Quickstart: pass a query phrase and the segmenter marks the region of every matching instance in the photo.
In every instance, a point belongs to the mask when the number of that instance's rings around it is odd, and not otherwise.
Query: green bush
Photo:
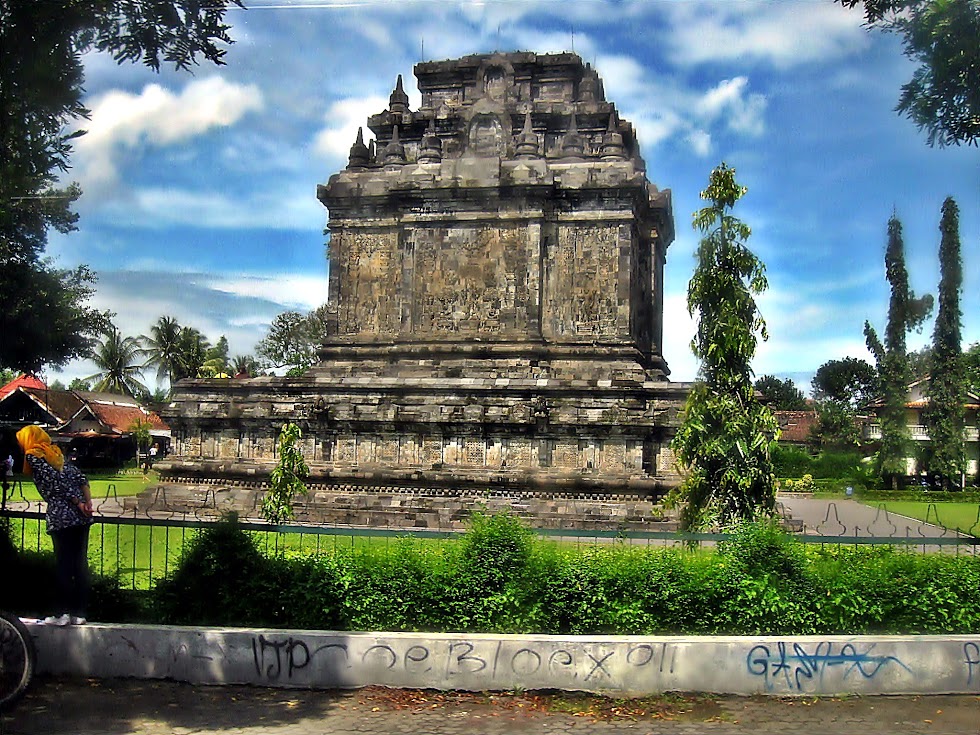
[[[823,451],[814,460],[812,473],[814,477],[824,479],[861,479],[865,473],[865,466],[862,462],[862,455],[856,452],[845,452]]]
[[[260,552],[253,538],[242,530],[236,516],[230,514],[192,539],[177,567],[156,584],[155,592],[158,614],[162,623],[210,625],[273,625],[276,619],[278,588],[272,585],[274,563]]]
[[[771,523],[740,524],[715,551],[633,546],[619,542],[579,547],[535,539],[514,517],[476,515],[470,530],[459,539],[440,544],[407,538],[382,546],[348,548],[323,556],[289,556],[282,552],[265,555],[232,516],[196,536],[177,566],[148,593],[120,590],[117,579],[95,579],[91,617],[98,620],[342,630],[443,631],[571,634],[704,635],[915,633],[969,633],[980,629],[980,558],[974,556],[924,555],[886,548],[818,548],[799,543]],[[0,606],[26,614],[48,613],[55,584],[52,554],[19,553],[0,536],[0,556],[8,583],[0,586]]]
[[[807,473],[812,473],[813,459],[809,452],[799,447],[783,445],[777,442],[771,453],[775,473],[777,477],[792,478],[800,477]]]

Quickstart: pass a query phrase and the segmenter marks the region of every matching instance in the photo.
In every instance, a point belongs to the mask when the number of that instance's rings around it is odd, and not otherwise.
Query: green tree
[[[817,403],[816,408],[817,418],[810,431],[809,443],[816,449],[821,450],[834,449],[841,450],[848,449],[852,450],[860,445],[860,435],[858,429],[854,410],[846,403],[832,400],[826,400]]]
[[[138,453],[142,453],[149,449],[152,438],[151,431],[152,425],[148,420],[137,418],[130,425],[128,429],[133,439],[136,444]]]
[[[939,305],[933,336],[932,362],[928,390],[930,400],[923,417],[930,437],[926,458],[926,467],[932,477],[938,476],[944,488],[959,485],[965,468],[964,431],[966,388],[962,351],[960,293],[962,286],[962,266],[959,230],[959,211],[956,203],[950,196],[943,204],[940,228],[941,236],[939,255],[941,276],[938,295]]]
[[[685,406],[683,420],[672,445],[682,463],[688,468],[688,475],[674,499],[687,502],[681,516],[685,528],[696,528],[773,514],[775,480],[770,450],[779,429],[770,409],[757,401],[752,381],[751,361],[757,347],[757,334],[768,337],[754,297],[767,289],[764,264],[745,246],[751,228],[728,212],[747,190],[736,183],[735,172],[723,163],[711,173],[708,187],[700,196],[711,204],[695,213],[693,226],[702,233],[695,270],[688,288],[688,311],[697,316],[698,328],[691,348],[701,363],[698,377]]]
[[[910,371],[910,376],[913,381],[922,379],[927,377],[932,369],[933,357],[933,347],[929,344],[917,350],[909,352],[907,357]]]
[[[864,360],[848,357],[840,360],[830,360],[819,367],[812,381],[813,396],[818,402],[831,401],[846,405],[853,409],[868,403],[878,395],[878,380],[875,368]]]
[[[132,337],[123,337],[117,328],[112,326],[97,345],[89,357],[98,367],[100,371],[85,379],[95,381],[94,391],[123,394],[131,397],[142,396],[148,392],[146,386],[140,381],[142,366],[140,359],[143,354],[139,339]]]
[[[910,119],[922,130],[926,132],[929,145],[941,146],[980,143],[980,2],[976,0],[836,0],[846,7],[864,5],[867,24],[902,36],[905,56],[919,64],[910,81],[903,86],[896,110]]]
[[[792,379],[782,380],[772,375],[765,375],[755,381],[755,388],[763,397],[773,410],[796,411],[807,410],[807,403],[802,391],[796,387]]]
[[[887,325],[883,343],[870,323],[866,320],[864,328],[867,346],[876,359],[883,401],[879,414],[882,437],[875,469],[885,485],[897,489],[898,477],[906,474],[906,459],[909,455],[909,437],[905,413],[907,389],[911,379],[906,347],[906,334],[920,327],[932,310],[933,298],[927,294],[917,299],[911,290],[906,267],[901,223],[894,214],[888,222],[888,242],[885,255],[886,278],[891,288]]]
[[[185,378],[196,378],[201,376],[201,372],[207,360],[207,352],[210,346],[205,336],[194,327],[183,326],[180,331],[178,339],[178,349],[174,379],[179,380]]]
[[[261,366],[256,358],[251,355],[239,355],[232,358],[231,367],[234,375],[244,375],[248,377],[256,377],[262,374]]]
[[[228,7],[239,0],[45,0],[0,0],[0,247],[0,364],[33,373],[45,365],[60,365],[86,354],[108,327],[109,316],[88,306],[95,277],[85,266],[72,270],[56,270],[43,258],[49,228],[65,234],[75,229],[78,217],[71,208],[82,192],[76,184],[59,184],[59,177],[69,169],[73,140],[83,133],[71,130],[71,124],[89,114],[82,103],[84,77],[81,55],[92,49],[108,52],[119,62],[138,60],[156,71],[164,64],[187,70],[201,59],[221,65],[229,35],[223,17]]]
[[[262,502],[262,515],[269,523],[282,524],[294,517],[293,502],[297,493],[304,495],[308,494],[308,487],[302,482],[309,474],[309,469],[300,450],[296,445],[303,434],[297,424],[287,423],[282,427],[278,441],[278,461],[270,476],[270,488]]]
[[[967,351],[963,355],[965,378],[968,389],[975,394],[980,394],[980,342],[971,344]]]
[[[147,359],[143,367],[150,368],[156,367],[158,381],[166,377],[170,386],[175,382],[175,376],[180,370],[181,327],[176,318],[169,316],[161,316],[151,328],[149,336],[143,335],[141,339]]]
[[[292,372],[300,372],[317,363],[319,349],[326,337],[328,319],[326,306],[322,306],[304,315],[295,311],[289,311],[278,314],[274,319],[267,334],[256,346],[256,353],[269,366],[273,368],[287,367]]]
[[[78,391],[87,392],[92,390],[92,386],[91,381],[80,378],[73,378],[69,384],[68,389],[74,391]]]
[[[87,302],[94,293],[95,276],[85,265],[69,270],[55,269],[48,261],[18,253],[14,243],[8,235],[4,221],[10,219],[8,211],[3,211],[3,176],[0,174],[0,263],[4,263],[0,270],[0,364],[24,373],[37,374],[47,365],[62,366],[70,360],[86,356],[109,325],[111,314],[88,307]]]

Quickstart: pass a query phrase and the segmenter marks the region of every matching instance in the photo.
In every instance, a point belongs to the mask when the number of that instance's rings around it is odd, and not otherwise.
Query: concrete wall
[[[641,695],[669,691],[787,695],[980,693],[980,633],[972,636],[644,637],[622,636],[517,636],[405,633],[355,633],[105,625],[60,628],[33,624],[39,672],[90,677],[164,678],[195,683],[310,688],[354,688],[368,685],[482,691],[524,689],[582,690],[620,695]]]

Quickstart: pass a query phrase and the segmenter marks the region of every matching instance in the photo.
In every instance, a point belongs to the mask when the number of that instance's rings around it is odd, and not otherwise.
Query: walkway
[[[0,725],[2,735],[218,735],[350,735],[477,735],[538,734],[626,735],[905,735],[980,735],[980,696],[879,697],[831,699],[798,699],[666,696],[651,700],[619,701],[563,695],[498,695],[458,694],[372,688],[353,692],[329,692],[228,687],[196,687],[168,682],[121,680],[45,680],[38,681],[22,703]]]

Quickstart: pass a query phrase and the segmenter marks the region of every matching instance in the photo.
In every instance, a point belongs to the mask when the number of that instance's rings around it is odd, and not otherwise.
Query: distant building
[[[781,445],[805,448],[809,445],[811,432],[818,419],[816,411],[812,409],[800,411],[777,410],[773,412],[780,429],[779,441]]]
[[[130,429],[136,420],[148,421],[153,444],[158,445],[161,454],[168,452],[170,440],[170,429],[157,414],[144,408],[136,399],[117,394],[49,389],[42,382],[41,387],[25,387],[22,383],[7,392],[5,385],[0,402],[0,441],[2,452],[17,455],[19,451],[13,434],[26,424],[36,424],[45,429],[68,456],[74,456],[81,466],[117,466],[136,455],[136,446]]]
[[[908,385],[906,400],[906,421],[911,439],[914,445],[920,445],[929,441],[930,437],[923,418],[923,414],[930,400],[927,394],[929,379],[923,378]],[[980,396],[968,391],[965,407],[964,437],[967,477],[976,477],[980,466],[980,431],[978,431],[978,409],[980,409]],[[870,415],[863,426],[862,435],[865,441],[876,442],[881,440],[881,425],[878,417],[884,405],[883,401],[879,400],[869,405],[868,410]],[[917,475],[923,471],[918,456],[908,456],[906,462],[908,475]],[[920,454],[916,450],[913,455]]]
[[[33,388],[45,390],[47,387],[42,381],[33,375],[21,374],[16,378],[0,388],[0,400],[20,387],[29,388]]]

